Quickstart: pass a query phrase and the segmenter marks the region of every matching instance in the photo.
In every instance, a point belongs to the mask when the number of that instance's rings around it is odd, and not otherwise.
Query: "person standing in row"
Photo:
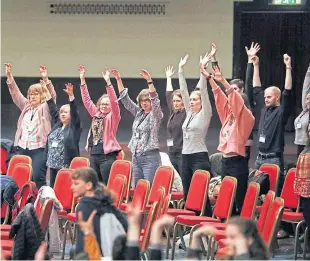
[[[73,91],[73,85],[69,82],[64,90],[68,95],[69,103],[62,106],[58,112],[56,104],[49,93],[47,91],[47,102],[53,121],[53,127],[51,132],[49,133],[45,151],[47,160],[46,164],[50,169],[50,187],[54,187],[56,176],[58,172],[61,168],[69,168],[71,162],[73,158],[80,155],[79,148],[79,143],[82,130],[79,116],[75,102],[75,99]]]
[[[167,127],[167,140],[168,154],[171,162],[174,167],[178,173],[181,173],[182,167],[182,155],[183,139],[183,135],[182,126],[185,120],[186,116],[186,111],[185,111],[181,93],[179,89],[173,91],[172,81],[172,77],[174,73],[173,66],[168,66],[165,71],[166,71],[167,82],[166,87],[166,99],[170,115],[168,120]]]
[[[145,179],[152,183],[157,168],[161,166],[161,160],[159,150],[159,130],[163,115],[159,98],[150,75],[146,70],[141,70],[140,76],[145,79],[148,85],[149,89],[143,89],[138,95],[137,100],[137,104],[132,101],[128,94],[128,89],[124,87],[120,74],[117,70],[112,70],[112,74],[116,78],[120,95],[119,99],[127,110],[134,116],[134,119],[132,127],[132,137],[128,146],[132,154],[133,175],[134,181],[134,187],[140,179]]]
[[[104,184],[108,183],[109,176],[112,164],[116,159],[116,157],[121,150],[121,147],[118,142],[116,136],[120,120],[120,110],[116,94],[110,79],[110,70],[108,69],[102,74],[107,84],[106,88],[107,94],[102,95],[98,100],[96,106],[93,102],[90,97],[86,83],[85,76],[85,67],[80,65],[79,68],[81,84],[81,94],[84,106],[92,118],[90,137],[88,139],[88,143],[87,147],[91,147],[90,154],[90,165],[97,173],[99,178]]]
[[[27,98],[21,93],[12,75],[12,68],[11,64],[5,63],[5,69],[7,77],[7,84],[13,101],[21,111],[17,124],[17,129],[15,137],[14,146],[17,146],[18,154],[29,156],[32,160],[33,175],[33,179],[38,189],[42,186],[46,185],[46,172],[47,170],[45,158],[45,148],[48,135],[50,132],[52,127],[51,120],[52,120],[46,100],[46,94],[41,85],[41,83],[37,83],[30,86],[27,92]],[[47,68],[44,66],[40,66],[40,74],[47,89],[55,101],[56,99],[56,95],[53,84],[48,78]]]
[[[179,61],[179,79],[180,89],[186,113],[186,118],[182,126],[183,134],[182,165],[181,175],[184,191],[184,200],[186,200],[192,177],[195,171],[199,169],[210,171],[211,169],[211,165],[209,160],[208,151],[206,144],[206,137],[209,127],[212,115],[212,109],[207,88],[207,82],[205,77],[200,73],[200,79],[195,90],[189,95],[187,85],[184,74],[184,67],[189,56],[187,55]],[[210,60],[210,56],[206,55],[203,59],[201,58],[200,63],[205,67]]]

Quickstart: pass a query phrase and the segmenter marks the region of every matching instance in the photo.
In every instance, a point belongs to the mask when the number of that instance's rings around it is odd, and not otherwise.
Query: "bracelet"
[[[205,78],[208,80],[210,80],[212,78],[210,74],[208,77]]]
[[[286,69],[292,69],[292,67],[286,67]]]
[[[149,85],[153,84],[153,81],[149,82],[146,83]]]

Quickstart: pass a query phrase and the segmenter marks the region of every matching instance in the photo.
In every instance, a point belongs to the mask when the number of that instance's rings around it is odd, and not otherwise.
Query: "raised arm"
[[[286,54],[282,57],[284,58],[284,63],[286,66],[286,67],[285,88],[282,95],[282,100],[281,105],[283,109],[283,123],[285,126],[287,122],[293,108],[293,103],[292,86],[292,74],[291,69],[292,71],[291,64],[291,57]]]
[[[292,72],[291,61],[291,57],[286,54],[284,54],[284,62],[286,66],[286,70],[285,85],[285,89],[287,90],[291,90],[292,88]]]
[[[40,74],[47,88],[47,89],[51,95],[51,96],[55,103],[56,103],[56,98],[57,96],[53,85],[51,81],[49,80],[48,75],[48,74],[46,66],[40,65]]]
[[[183,68],[186,63],[189,56],[188,54],[184,56],[186,57],[180,59],[179,66],[179,79],[180,91],[182,96],[183,104],[184,102],[184,107],[187,113],[190,109],[190,99],[188,90],[186,80],[184,74]]]
[[[49,109],[52,120],[52,125],[54,125],[60,122],[59,113],[57,106],[48,89],[45,82],[42,80],[40,80],[40,83],[44,92],[46,97],[46,101]]]
[[[82,99],[84,106],[92,118],[95,115],[98,110],[97,106],[94,104],[90,97],[86,83],[85,77],[86,71],[84,66],[80,65],[79,65],[78,69],[80,73],[80,78],[81,82],[80,87]]]
[[[116,123],[115,127],[117,128],[121,117],[120,114],[120,110],[119,105],[115,91],[112,84],[111,85],[110,76],[110,69],[106,68],[105,72],[102,72],[103,77],[105,80],[107,84],[106,88],[107,92],[110,102],[111,106],[112,118],[115,123]]]
[[[172,95],[173,89],[172,81],[172,77],[175,71],[173,70],[173,66],[170,66],[170,65],[165,69],[167,81],[166,86],[166,100],[168,107],[170,113],[172,113],[173,109],[173,99]]]
[[[214,71],[214,68],[219,67],[216,57],[217,48],[215,43],[212,43],[210,55],[211,57],[212,68]]]
[[[71,121],[70,119],[71,124],[76,128],[74,129],[80,129],[81,127],[80,118],[78,113],[76,104],[75,103],[75,99],[73,89],[74,91],[74,86],[70,83],[68,83],[64,86],[67,88],[63,90],[68,94],[68,96],[70,104],[70,111]]]
[[[119,95],[119,99],[127,110],[134,116],[136,116],[137,112],[140,110],[139,106],[132,101],[128,94],[128,89],[124,87],[119,71],[115,69],[111,70],[112,74],[115,78],[117,80],[117,84],[120,96]]]
[[[310,87],[310,63],[304,79],[302,94],[302,106],[304,110],[307,108],[306,103],[306,98],[308,91],[309,93]]]
[[[253,85],[254,89],[256,87],[260,87],[262,86],[261,83],[259,69],[259,60],[258,56],[253,56],[251,59],[253,63],[254,67],[253,80]]]
[[[9,91],[12,97],[13,101],[20,110],[22,111],[24,108],[29,102],[29,101],[20,91],[16,83],[12,74],[12,68],[11,64],[7,63],[5,63],[5,69],[7,77],[7,84],[9,88]]]

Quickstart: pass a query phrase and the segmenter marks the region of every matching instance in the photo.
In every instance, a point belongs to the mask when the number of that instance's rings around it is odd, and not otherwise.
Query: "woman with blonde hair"
[[[48,137],[47,145],[45,150],[47,159],[46,165],[50,168],[50,186],[53,188],[58,171],[62,168],[69,168],[71,162],[73,158],[79,156],[79,145],[80,137],[82,130],[79,116],[75,102],[75,99],[73,91],[73,85],[69,83],[65,85],[66,89],[63,90],[68,94],[69,103],[62,106],[58,112],[56,104],[49,93],[47,93],[47,101],[51,115],[53,119],[53,128]]]
[[[40,74],[43,80],[42,83],[33,84],[29,88],[27,94],[27,98],[21,93],[12,75],[12,68],[11,64],[5,63],[5,69],[7,77],[7,82],[13,101],[21,111],[22,111],[17,123],[17,129],[15,137],[14,145],[17,146],[18,154],[27,155],[32,158],[33,178],[38,188],[46,184],[46,166],[44,149],[46,145],[48,135],[51,130],[51,117],[46,100],[46,94],[42,86],[42,84],[46,85],[48,91],[54,100],[56,99],[56,94],[52,83],[48,78],[47,70],[45,66],[40,65]]]
[[[134,178],[134,184],[137,184],[139,179],[146,179],[151,183],[152,183],[156,170],[161,164],[161,160],[159,150],[159,130],[163,114],[160,104],[159,98],[150,75],[146,70],[141,70],[140,76],[146,80],[149,88],[147,89],[143,89],[139,94],[137,98],[137,105],[130,98],[128,94],[128,89],[124,87],[119,73],[116,69],[111,71],[115,78],[116,78],[120,95],[119,99],[127,110],[134,116],[134,119],[132,129],[132,137],[128,146],[132,153],[133,174]]]
[[[81,94],[84,106],[92,118],[91,129],[87,147],[90,147],[90,165],[97,173],[99,178],[104,184],[108,183],[109,176],[111,167],[121,149],[116,137],[117,132],[120,120],[120,110],[116,94],[110,80],[110,71],[108,68],[102,74],[107,84],[106,89],[107,93],[100,97],[96,105],[92,101],[89,94],[85,79],[85,67],[80,64],[79,68],[81,83]]]

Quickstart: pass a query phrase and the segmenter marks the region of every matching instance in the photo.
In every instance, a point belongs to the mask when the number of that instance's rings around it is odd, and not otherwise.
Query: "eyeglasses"
[[[140,103],[145,102],[150,102],[150,99],[142,99],[141,98]]]
[[[109,107],[110,105],[110,103],[102,103],[101,106]]]

